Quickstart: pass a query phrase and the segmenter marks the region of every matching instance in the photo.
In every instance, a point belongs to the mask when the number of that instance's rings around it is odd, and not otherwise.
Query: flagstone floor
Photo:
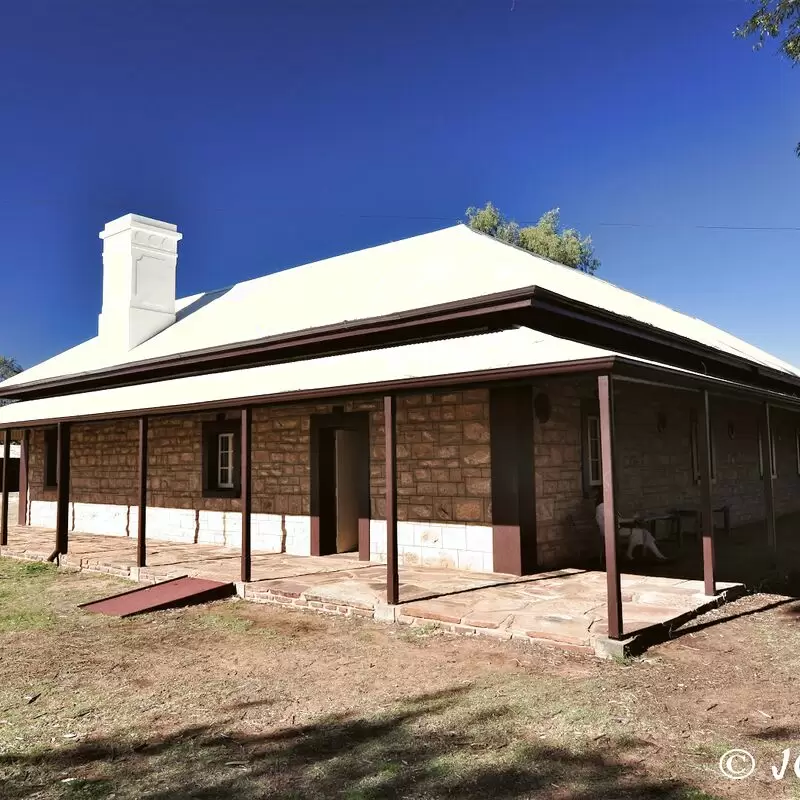
[[[217,546],[148,540],[148,567],[136,569],[136,540],[125,537],[70,533],[68,554],[60,563],[68,568],[108,573],[150,583],[184,575],[235,583],[243,599],[418,625],[435,624],[456,633],[525,639],[591,651],[606,633],[606,573],[599,571],[566,569],[522,577],[423,567],[400,566],[400,605],[386,606],[386,565],[361,561],[349,554],[319,557],[253,552],[251,583],[239,584],[240,551]],[[678,578],[622,574],[624,635],[636,635],[654,627],[674,625],[718,600],[704,596],[702,582]],[[54,530],[12,525],[3,556],[44,561],[54,548]],[[736,590],[739,584],[719,584],[722,591]]]

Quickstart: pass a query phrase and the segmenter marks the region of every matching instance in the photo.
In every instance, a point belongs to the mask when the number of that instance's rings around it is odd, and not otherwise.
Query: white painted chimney
[[[106,224],[99,236],[103,241],[103,301],[98,327],[99,338],[110,347],[129,351],[175,322],[177,246],[182,236],[176,225],[133,214],[128,214]]]

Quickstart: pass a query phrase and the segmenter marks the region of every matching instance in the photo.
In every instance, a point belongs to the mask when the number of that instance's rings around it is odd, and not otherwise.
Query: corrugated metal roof
[[[23,385],[28,382],[71,375],[271,336],[384,315],[528,287],[538,286],[567,298],[676,334],[720,351],[798,377],[799,369],[713,326],[615,286],[599,278],[570,269],[457,225],[430,233],[281,271],[218,291],[181,299],[176,323],[129,352],[113,351],[95,337],[8,380],[3,386]]]
[[[477,335],[327,357],[202,375],[144,384],[14,403],[0,409],[0,426],[59,419],[210,403],[236,398],[258,397],[349,386],[488,370],[592,359],[612,355],[609,351],[564,340],[524,328]]]

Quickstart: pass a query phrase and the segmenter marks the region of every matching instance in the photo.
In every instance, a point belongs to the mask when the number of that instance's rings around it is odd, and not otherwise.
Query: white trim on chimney
[[[127,352],[173,324],[176,318],[176,272],[178,243],[182,237],[176,225],[133,214],[128,214],[107,224],[99,235],[103,242],[103,303],[98,325],[98,336],[103,346],[114,351]]]

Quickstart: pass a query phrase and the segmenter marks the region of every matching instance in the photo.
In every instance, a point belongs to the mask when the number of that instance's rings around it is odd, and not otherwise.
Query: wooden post
[[[387,562],[387,604],[396,605],[399,601],[398,547],[397,538],[396,452],[396,397],[387,394],[384,398],[385,454],[385,502]]]
[[[146,536],[147,504],[148,441],[148,416],[141,416],[139,420],[139,439],[138,472],[139,481],[138,492],[138,518],[137,541],[137,566],[141,568],[146,566],[147,559]]]
[[[621,582],[617,559],[618,524],[616,509],[616,480],[614,466],[614,389],[613,378],[609,375],[600,375],[598,379],[598,388],[600,419],[600,436],[603,488],[605,546],[605,559],[607,578],[607,612],[608,634],[611,639],[622,639],[623,629]]]
[[[6,428],[3,433],[3,454],[2,477],[2,500],[0,510],[0,546],[7,546],[8,540],[9,489],[8,483],[10,472],[9,466],[10,456],[11,430]]]
[[[714,523],[713,512],[711,461],[711,431],[709,390],[701,390],[701,397],[702,404],[698,420],[699,424],[699,471],[701,494],[702,545],[704,584],[705,595],[712,596],[716,595],[715,571]]]
[[[27,525],[28,472],[29,446],[30,432],[26,429],[23,434],[21,446],[20,463],[19,493],[18,514],[18,524],[22,526]]]
[[[766,402],[763,407],[762,429],[763,455],[763,473],[765,504],[765,517],[767,533],[767,540],[773,559],[777,558],[777,545],[772,467],[774,456],[772,449],[772,433],[770,417],[770,405]]]
[[[251,578],[251,508],[252,504],[251,491],[252,480],[251,459],[252,437],[252,408],[243,408],[241,414],[241,507],[242,518],[241,523],[241,563],[240,576],[243,583],[249,582]]]
[[[59,422],[57,426],[57,503],[56,526],[56,551],[59,555],[68,553],[69,507],[70,461],[70,422]]]

